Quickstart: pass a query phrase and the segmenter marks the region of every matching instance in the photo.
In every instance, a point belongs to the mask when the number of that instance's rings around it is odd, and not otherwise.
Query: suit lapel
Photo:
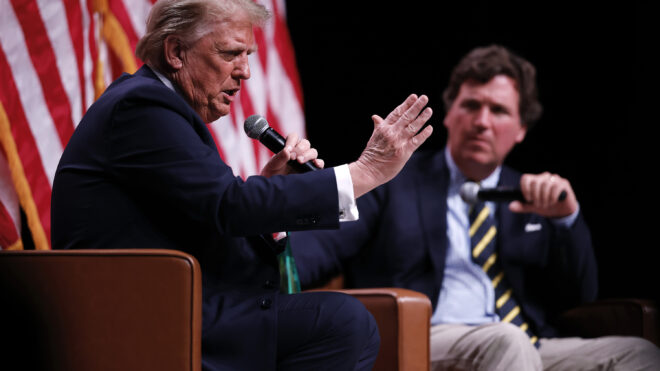
[[[519,219],[524,216],[513,213],[508,209],[508,203],[501,203],[497,206],[496,217],[496,222],[498,230],[497,239],[497,248],[500,252],[500,257],[510,256],[507,251],[513,244],[512,240],[520,236],[520,230],[521,224]],[[510,188],[518,188],[520,184],[520,174],[503,165],[498,186]],[[504,266],[508,265],[506,259],[499,259]]]
[[[421,210],[421,221],[423,224],[424,237],[436,276],[436,283],[441,282],[442,276],[444,271],[447,246],[447,224],[446,220],[447,210],[447,193],[449,181],[449,172],[446,166],[444,156],[444,150],[434,152],[434,155],[429,157],[429,161],[425,161],[421,163],[424,168],[420,169],[416,174],[423,174],[416,179],[416,184],[419,209]],[[435,307],[438,296],[436,292],[432,299]],[[440,289],[439,285],[436,289]]]

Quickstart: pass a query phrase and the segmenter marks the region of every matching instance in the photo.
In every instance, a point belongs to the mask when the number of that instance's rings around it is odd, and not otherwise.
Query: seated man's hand
[[[552,218],[559,218],[569,216],[577,210],[578,204],[573,190],[568,180],[557,175],[547,172],[540,174],[524,174],[521,178],[520,187],[524,197],[529,202],[523,203],[518,201],[514,201],[509,205],[509,209],[514,212],[525,213],[535,213],[542,216]],[[559,200],[561,192],[566,191],[566,196],[564,200]]]
[[[310,142],[306,139],[300,139],[296,133],[291,133],[286,139],[285,146],[283,150],[273,156],[264,167],[261,172],[261,176],[269,177],[275,175],[284,175],[297,172],[288,164],[289,160],[297,161],[300,163],[304,163],[313,159],[314,164],[319,168],[324,168],[324,161],[317,158],[318,154],[317,150],[311,147]]]
[[[377,115],[371,116],[374,123],[374,131],[364,150],[356,162],[349,164],[349,168],[354,187],[354,194],[356,198],[376,187],[388,181],[398,174],[413,153],[432,133],[432,127],[428,126],[420,132],[419,131],[432,115],[431,107],[424,108],[428,102],[428,98],[423,95],[419,98],[414,94],[410,96],[384,119]]]

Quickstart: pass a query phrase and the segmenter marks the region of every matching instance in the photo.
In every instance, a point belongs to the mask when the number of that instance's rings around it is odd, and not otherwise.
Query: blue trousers
[[[277,370],[371,370],[378,353],[380,341],[377,325],[373,317],[357,299],[345,294],[330,292],[311,292],[291,295],[280,295],[278,302]]]

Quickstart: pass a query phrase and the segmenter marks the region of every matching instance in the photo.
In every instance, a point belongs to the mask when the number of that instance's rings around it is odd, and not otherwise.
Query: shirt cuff
[[[353,183],[347,163],[333,168],[335,172],[338,193],[339,207],[339,222],[350,221],[355,221],[359,219],[359,214],[353,191]]]
[[[578,206],[574,212],[574,213],[564,217],[553,219],[551,219],[553,224],[558,227],[570,228],[575,222],[577,218],[580,211],[580,207],[578,203]]]

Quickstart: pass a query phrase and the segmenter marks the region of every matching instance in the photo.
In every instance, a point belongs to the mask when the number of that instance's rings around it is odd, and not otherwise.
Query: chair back
[[[93,370],[97,371],[112,370],[190,370],[201,370],[201,270],[195,258],[179,251],[147,249],[123,250],[0,251],[0,336],[3,340],[0,349],[0,369],[6,369],[2,364],[11,365],[23,370]]]

